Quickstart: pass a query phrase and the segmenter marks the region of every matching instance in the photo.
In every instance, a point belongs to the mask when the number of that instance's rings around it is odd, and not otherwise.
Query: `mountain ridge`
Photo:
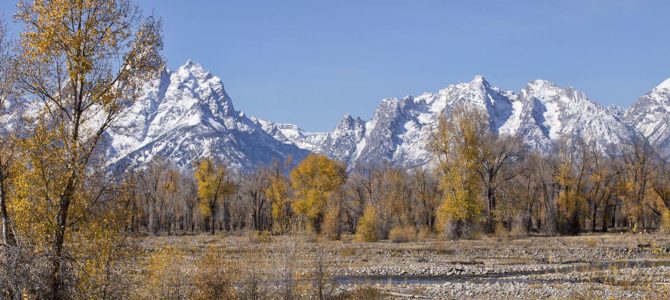
[[[182,170],[192,170],[194,162],[207,156],[225,161],[234,169],[247,170],[292,158],[295,164],[310,153],[319,153],[344,162],[350,170],[358,164],[374,164],[388,162],[394,165],[412,168],[433,165],[434,159],[427,147],[441,115],[449,116],[459,106],[476,109],[484,113],[490,129],[499,134],[519,135],[528,148],[543,152],[555,151],[557,143],[582,141],[592,144],[604,152],[614,146],[644,139],[655,145],[666,158],[670,157],[670,79],[665,80],[641,97],[628,109],[612,106],[606,107],[593,101],[583,92],[542,79],[533,80],[518,91],[503,90],[491,84],[481,75],[475,75],[471,81],[452,84],[436,92],[398,98],[383,99],[368,120],[345,114],[332,130],[324,132],[307,132],[294,124],[274,122],[257,118],[236,110],[222,80],[191,59],[174,71],[164,69],[156,79],[147,82],[142,95],[106,134],[105,152],[112,164],[133,168],[142,167],[156,156],[172,160]],[[14,112],[0,121],[4,128],[16,127],[18,113]],[[36,109],[31,105],[17,105],[21,114]]]

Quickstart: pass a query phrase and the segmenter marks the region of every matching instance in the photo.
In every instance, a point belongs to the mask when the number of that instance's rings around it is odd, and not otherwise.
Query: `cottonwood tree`
[[[655,154],[651,146],[645,141],[639,141],[632,144],[622,146],[621,155],[621,160],[618,167],[620,173],[618,185],[619,195],[623,198],[626,211],[629,230],[637,233],[645,228],[645,208],[648,204],[649,196],[652,186],[653,175],[655,171],[656,165],[654,159]]]
[[[0,128],[0,215],[2,219],[2,240],[5,245],[12,246],[16,244],[14,238],[13,230],[11,227],[11,217],[7,209],[9,198],[10,181],[12,176],[11,172],[12,166],[17,156],[14,140],[14,130],[7,128]],[[13,82],[9,49],[10,45],[6,36],[7,29],[3,20],[0,20],[0,118],[0,122],[9,117],[9,107],[11,98],[15,96],[13,92]]]
[[[332,193],[341,188],[346,180],[346,171],[344,165],[321,155],[310,154],[302,162],[291,171],[290,176],[291,185],[295,193],[292,205],[293,210],[306,220],[308,227],[316,233],[320,232],[321,223],[325,214],[325,210],[328,201]]]
[[[209,220],[209,230],[212,235],[215,235],[216,222],[216,218],[225,198],[235,192],[235,187],[233,183],[229,178],[229,173],[225,165],[216,162],[210,158],[205,158],[198,163],[194,175],[196,181],[199,200],[199,207],[202,215]]]
[[[670,163],[667,161],[661,161],[657,169],[656,176],[654,177],[653,188],[657,201],[655,206],[659,208],[654,210],[661,219],[660,226],[661,232],[670,233]]]
[[[268,185],[264,191],[265,197],[270,201],[272,208],[273,226],[275,232],[282,233],[288,233],[292,216],[291,201],[291,189],[290,182],[284,171],[285,166],[290,165],[290,161],[285,162],[283,166],[279,161],[275,161],[269,171],[268,178],[269,182]]]
[[[268,214],[264,213],[269,210],[270,203],[265,192],[270,186],[271,182],[272,170],[265,168],[243,174],[242,176],[243,180],[240,185],[240,190],[243,199],[250,206],[252,223],[255,230],[262,230],[269,229],[271,223],[268,219]]]
[[[415,190],[415,196],[418,203],[416,211],[416,216],[417,222],[433,231],[435,230],[435,211],[439,203],[439,188],[437,180],[433,174],[429,170],[420,169],[415,172],[412,177],[413,186]]]
[[[97,147],[103,138],[103,134],[131,102],[136,99],[144,82],[156,75],[164,63],[159,53],[162,43],[159,22],[152,18],[143,18],[137,6],[128,0],[47,0],[43,1],[19,1],[16,18],[26,26],[21,37],[17,65],[17,85],[28,101],[42,101],[42,109],[37,120],[39,126],[32,136],[31,148],[26,148],[35,163],[37,154],[49,155],[48,165],[32,164],[27,171],[41,174],[42,179],[29,184],[41,185],[44,193],[39,195],[41,202],[32,202],[36,205],[48,206],[47,213],[49,228],[48,246],[53,263],[50,273],[50,287],[49,298],[63,297],[61,269],[65,256],[68,233],[89,210],[76,211],[79,216],[73,216],[73,203],[93,200],[84,198],[85,179],[90,175],[91,165],[97,157]],[[76,230],[85,230],[80,225]]]
[[[616,190],[615,188],[617,176],[619,175],[610,158],[606,156],[598,149],[591,144],[588,151],[590,164],[589,165],[590,169],[588,171],[586,197],[591,211],[590,215],[591,223],[591,231],[595,233],[598,219],[598,211],[601,211],[601,231],[606,232],[608,228],[609,218],[609,208],[611,200],[615,197]]]
[[[587,173],[589,168],[590,160],[589,153],[583,143],[579,142],[571,144],[565,141],[558,143],[563,146],[559,146],[558,163],[554,177],[559,191],[556,199],[558,207],[560,229],[562,233],[575,234],[580,233],[583,216],[583,213],[586,209],[585,187],[587,183]]]
[[[181,177],[175,166],[170,161],[156,156],[148,165],[146,169],[140,172],[137,181],[139,192],[142,197],[144,222],[147,228],[151,233],[156,234],[162,229],[167,229],[168,233],[170,232],[170,223],[173,219],[177,208],[176,197],[178,190],[176,189]]]
[[[479,223],[483,207],[481,199],[482,187],[480,178],[476,171],[480,156],[481,138],[488,129],[483,114],[474,110],[456,109],[449,120],[444,115],[440,117],[438,129],[433,138],[431,149],[438,158],[440,177],[440,186],[443,193],[443,201],[437,211],[438,221],[438,228],[442,231],[452,231],[456,237],[466,237],[470,235],[472,229]],[[456,228],[447,230],[451,225]]]
[[[480,147],[476,170],[479,175],[485,194],[487,207],[486,225],[486,229],[489,233],[495,231],[497,219],[496,215],[499,195],[499,190],[511,182],[518,173],[512,171],[513,164],[518,163],[521,159],[523,149],[522,140],[517,136],[501,135],[488,131],[481,136],[481,141],[477,143]]]

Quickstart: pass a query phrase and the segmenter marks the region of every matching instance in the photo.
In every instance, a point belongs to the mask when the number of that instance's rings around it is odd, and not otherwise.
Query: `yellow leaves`
[[[289,197],[290,189],[290,184],[287,178],[282,174],[281,169],[277,169],[269,175],[269,186],[263,191],[268,200],[271,202],[272,208],[272,214],[274,221],[275,230],[281,233],[285,232],[289,229],[289,225],[291,210],[290,212],[291,205]]]
[[[377,211],[373,205],[368,203],[365,208],[362,216],[357,225],[356,230],[356,239],[361,242],[374,242],[379,240],[379,219]]]
[[[199,162],[196,168],[194,175],[197,185],[197,192],[200,200],[199,207],[202,214],[207,217],[212,217],[216,212],[211,210],[216,208],[219,202],[223,200],[225,197],[234,192],[234,187],[233,183],[229,181],[227,171],[225,166],[220,164],[215,163],[212,159],[206,158]]]
[[[432,151],[440,158],[439,169],[441,173],[440,186],[443,196],[442,202],[436,211],[437,223],[437,229],[443,229],[449,222],[479,222],[483,206],[482,183],[477,171],[483,155],[484,148],[482,142],[483,137],[487,130],[485,126],[488,123],[482,113],[474,110],[456,109],[449,120],[442,115],[438,131],[434,136]]]
[[[154,253],[149,257],[146,276],[143,281],[144,284],[138,295],[140,299],[185,299],[188,294],[188,284],[189,276],[187,276],[185,266],[189,265],[184,253],[175,248],[169,247],[165,247]]]
[[[313,229],[318,231],[319,222],[323,215],[326,204],[331,194],[342,186],[346,179],[346,171],[344,165],[321,155],[316,155],[312,154],[303,160],[290,174],[291,184],[295,192],[295,198],[293,202],[293,209],[300,214],[310,220],[310,225]]]

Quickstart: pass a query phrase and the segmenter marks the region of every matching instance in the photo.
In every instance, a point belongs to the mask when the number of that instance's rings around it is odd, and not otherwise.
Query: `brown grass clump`
[[[412,226],[405,226],[401,227],[397,226],[390,230],[389,236],[389,240],[390,240],[396,243],[412,242],[417,240],[417,236],[416,229]]]
[[[376,288],[372,286],[360,286],[355,289],[341,294],[333,299],[350,300],[358,300],[362,299],[371,300],[379,300],[384,298],[381,292]]]
[[[235,284],[238,279],[236,275],[239,272],[227,264],[224,259],[223,253],[215,248],[210,247],[195,263],[196,268],[196,272],[193,277],[193,283],[195,291],[192,299],[237,299],[237,294]]]
[[[435,234],[430,228],[426,226],[422,226],[419,230],[418,233],[418,237],[417,235],[418,240],[423,241],[430,240],[435,238]]]
[[[270,232],[268,231],[248,231],[246,235],[249,242],[249,243],[253,244],[264,243],[271,243],[272,241],[272,237]]]
[[[188,262],[183,252],[171,247],[166,247],[154,253],[148,258],[147,273],[142,286],[136,294],[139,299],[184,299],[188,297],[190,292],[188,281],[190,277],[184,267]]]

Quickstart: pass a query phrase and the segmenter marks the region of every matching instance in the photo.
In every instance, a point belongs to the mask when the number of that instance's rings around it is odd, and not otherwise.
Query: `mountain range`
[[[427,149],[432,133],[437,129],[439,115],[449,115],[458,106],[481,110],[486,117],[491,130],[500,134],[518,135],[530,149],[546,152],[554,151],[558,143],[582,140],[604,150],[616,145],[647,139],[666,158],[670,157],[670,79],[666,80],[641,97],[629,108],[605,107],[591,100],[581,91],[544,80],[533,80],[519,91],[506,91],[493,86],[482,76],[476,76],[469,82],[452,84],[435,93],[382,100],[371,118],[366,120],[346,114],[333,130],[326,132],[306,132],[296,125],[278,123],[249,116],[235,109],[221,79],[204,69],[201,65],[190,60],[174,71],[164,70],[157,78],[146,84],[143,94],[106,134],[105,152],[110,162],[118,166],[141,167],[155,157],[163,157],[171,160],[184,171],[190,170],[198,159],[209,156],[225,161],[236,170],[248,170],[269,164],[274,160],[283,161],[290,157],[296,163],[310,153],[319,153],[343,162],[351,169],[358,164],[389,162],[394,165],[413,168],[432,164],[434,158]],[[0,121],[7,128],[16,120],[14,116]]]

